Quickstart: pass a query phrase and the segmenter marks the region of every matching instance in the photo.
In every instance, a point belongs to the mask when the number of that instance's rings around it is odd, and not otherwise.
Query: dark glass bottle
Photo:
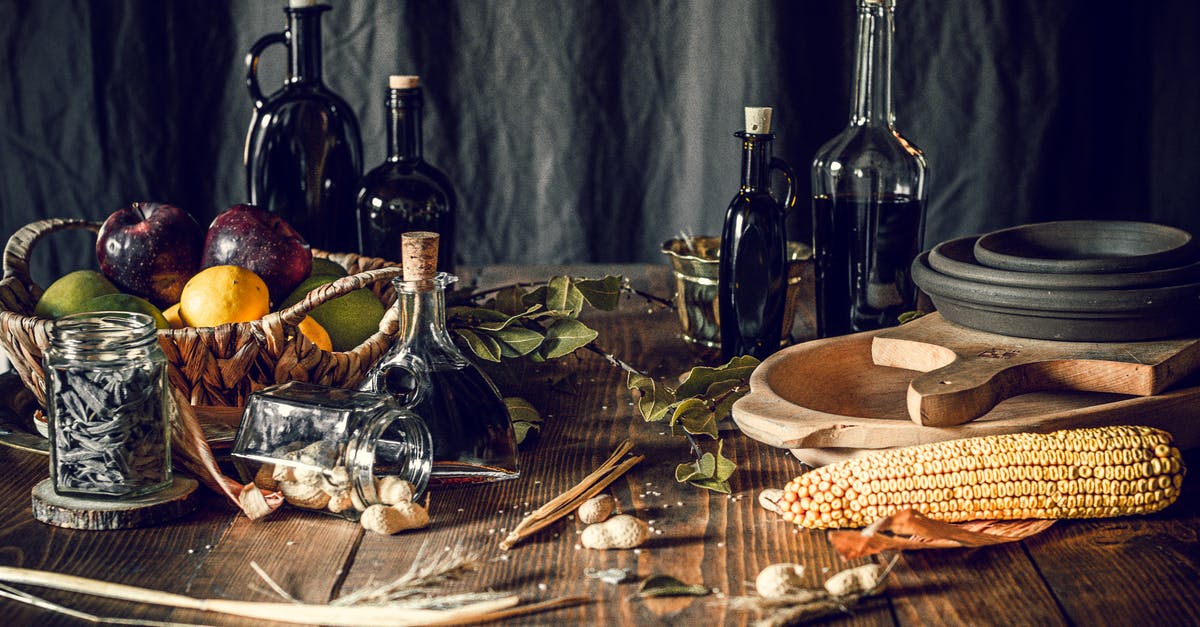
[[[388,137],[388,156],[385,162],[365,175],[356,197],[359,248],[363,255],[393,259],[399,255],[401,234],[410,231],[428,231],[440,234],[438,270],[453,273],[456,208],[456,198],[452,185],[445,174],[424,160],[422,154],[422,93],[417,76],[390,76],[389,80],[387,129]]]
[[[268,35],[255,42],[246,57],[246,83],[255,106],[246,141],[244,159],[247,175],[249,202],[279,214],[313,246],[327,251],[348,252],[358,249],[353,217],[354,197],[361,171],[362,153],[360,133],[355,115],[346,102],[323,84],[321,56],[321,14],[332,7],[295,0],[286,9],[288,27],[285,31]],[[274,44],[285,44],[287,48],[287,77],[283,88],[265,97],[257,81],[257,64],[262,51]]]
[[[752,355],[762,360],[779,349],[787,289],[787,242],[784,214],[795,204],[795,177],[790,167],[780,159],[771,157],[771,146],[774,136],[770,131],[770,108],[746,107],[746,130],[734,134],[743,141],[741,188],[730,203],[726,214],[720,247],[718,296],[720,320],[722,359],[726,361],[740,355]],[[780,204],[770,193],[770,173],[774,170],[782,171],[788,186],[784,201]]]
[[[407,233],[402,239],[405,276],[394,280],[401,331],[392,347],[368,372],[360,389],[367,392],[390,393],[424,419],[432,435],[434,453],[430,485],[478,483],[519,477],[518,459],[515,436],[507,406],[492,382],[458,350],[447,332],[445,314],[445,290],[458,279],[452,275],[433,272],[437,257],[436,249],[426,254],[426,262],[415,261],[419,256],[408,252],[417,239],[436,241],[436,233]]]
[[[891,89],[891,72],[894,23],[894,0],[858,0],[853,106],[849,126],[817,151],[812,168],[814,241],[817,323],[819,337],[835,336],[897,324],[898,315],[916,307],[916,289],[910,278],[910,265],[917,254],[922,236],[927,164],[921,152],[895,129]]]

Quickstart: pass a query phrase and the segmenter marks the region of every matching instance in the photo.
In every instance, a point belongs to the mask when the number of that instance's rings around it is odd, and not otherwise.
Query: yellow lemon
[[[297,325],[297,329],[317,347],[324,351],[332,351],[332,346],[330,336],[326,330],[311,316],[307,316]]]
[[[177,303],[162,311],[162,315],[166,320],[171,329],[180,329],[187,326],[182,320],[180,313],[180,303]]]
[[[187,326],[206,327],[257,320],[269,312],[269,296],[267,286],[259,276],[247,269],[230,265],[220,265],[207,268],[194,275],[185,285],[180,298],[180,317]]]

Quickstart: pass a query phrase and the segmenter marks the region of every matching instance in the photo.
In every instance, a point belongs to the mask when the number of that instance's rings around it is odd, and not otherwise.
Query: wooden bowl
[[[1064,290],[1015,287],[977,282],[940,273],[929,265],[930,253],[921,253],[912,265],[912,280],[927,293],[945,319],[967,327],[1009,336],[1053,340],[1098,342],[1139,341],[1172,337],[1195,332],[1200,326],[1200,283],[1148,288],[1100,290]]]
[[[975,243],[974,254],[979,263],[989,267],[1017,272],[1072,273],[1084,274],[1152,271],[1190,263],[1196,259],[1196,245],[1190,233],[1174,227],[1144,222],[1108,220],[1078,220],[1036,223],[999,230],[981,236]]]
[[[932,269],[949,276],[976,282],[1007,286],[1062,290],[1105,289],[1119,289],[1175,285],[1200,281],[1200,262],[1159,270],[1139,272],[1095,273],[1091,274],[1077,273],[1019,272],[990,267],[979,263],[974,256],[975,244],[980,236],[969,236],[940,243],[929,252],[929,264]]]

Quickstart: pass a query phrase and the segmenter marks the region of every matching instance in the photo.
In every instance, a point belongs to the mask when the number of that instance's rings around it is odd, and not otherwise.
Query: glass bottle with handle
[[[358,234],[361,254],[395,260],[401,252],[401,234],[411,231],[428,231],[440,234],[438,270],[453,274],[456,213],[456,196],[449,178],[440,170],[424,160],[422,142],[422,115],[423,99],[419,76],[389,76],[387,129],[388,141],[388,158],[363,177],[356,199]]]
[[[763,359],[779,349],[787,294],[788,261],[785,213],[795,205],[795,174],[783,160],[771,156],[771,146],[774,136],[771,130],[771,107],[745,107],[746,130],[734,134],[743,141],[741,188],[728,206],[721,240],[718,297],[721,337],[722,359],[726,361],[740,355],[749,355]],[[781,204],[770,192],[770,176],[772,171],[782,172],[788,188]]]
[[[829,337],[894,325],[899,315],[916,307],[916,289],[910,278],[910,265],[918,253],[923,230],[927,167],[923,153],[895,129],[891,82],[895,0],[858,0],[854,80],[850,125],[818,150],[812,166],[814,249],[818,336]]]
[[[321,15],[332,8],[309,0],[291,0],[286,10],[287,30],[268,35],[255,42],[246,56],[246,82],[254,108],[246,140],[244,157],[249,202],[279,214],[314,246],[328,251],[345,252],[358,250],[354,222],[354,197],[361,171],[362,151],[358,122],[350,106],[322,82]],[[259,58],[266,49],[279,43],[287,48],[287,75],[283,87],[270,95],[263,94],[257,76]]]

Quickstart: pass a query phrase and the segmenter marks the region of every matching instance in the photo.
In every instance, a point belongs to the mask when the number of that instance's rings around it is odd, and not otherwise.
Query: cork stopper
[[[392,89],[411,89],[419,87],[419,76],[411,75],[391,75],[388,80],[389,88]]]
[[[771,130],[772,107],[745,107],[744,111],[745,119],[745,132],[753,134],[769,134]]]
[[[437,273],[437,266],[439,235],[433,232],[416,231],[403,233],[401,237],[403,276],[405,281],[416,281],[433,279]]]

